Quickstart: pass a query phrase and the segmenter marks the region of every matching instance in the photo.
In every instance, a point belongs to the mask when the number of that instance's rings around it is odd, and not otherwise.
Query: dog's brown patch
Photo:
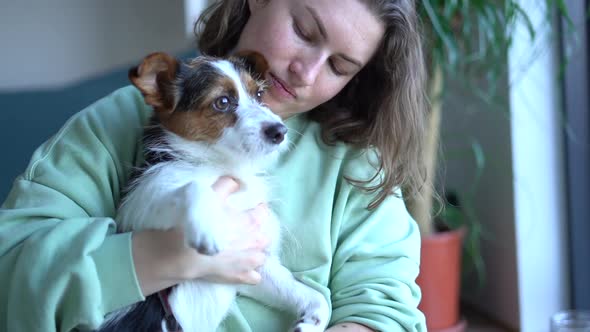
[[[245,84],[248,93],[255,96],[258,91],[264,90],[265,86],[264,78],[269,68],[268,62],[266,60],[260,53],[252,51],[240,51],[228,59],[232,62],[239,68],[243,68],[240,71],[240,78]]]
[[[236,53],[235,55],[231,56],[228,60],[236,64],[241,67],[245,68],[255,79],[263,79],[265,75],[269,68],[268,62],[266,60],[263,55],[257,52],[253,51],[244,50]]]
[[[264,83],[261,81],[255,79],[248,73],[244,71],[240,71],[240,78],[245,84],[246,92],[254,97],[260,90],[261,92],[264,88]]]
[[[182,137],[191,140],[213,142],[220,138],[224,129],[235,125],[237,118],[234,112],[221,113],[213,111],[211,107],[205,106],[200,109],[190,112],[179,112],[174,114],[162,122],[164,127]]]
[[[237,121],[237,117],[234,111],[235,105],[224,111],[215,109],[214,104],[217,99],[223,97],[227,97],[233,104],[237,97],[237,91],[234,82],[226,76],[217,75],[214,82],[208,82],[209,88],[202,91],[194,95],[194,99],[198,99],[198,103],[194,101],[188,101],[189,109],[177,109],[171,113],[160,113],[160,121],[164,127],[180,136],[189,140],[213,142],[220,138],[225,128],[234,126]]]
[[[169,91],[171,82],[174,78],[178,68],[178,62],[172,57],[164,53],[153,53],[144,58],[140,65],[131,69],[128,74],[130,80],[142,93],[145,99],[146,103],[152,106],[157,110],[162,109],[170,109],[174,107],[175,100],[173,95],[164,92]]]

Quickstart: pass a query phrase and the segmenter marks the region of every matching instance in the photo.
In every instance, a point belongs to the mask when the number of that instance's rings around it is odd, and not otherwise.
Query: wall
[[[53,88],[66,85],[115,68],[132,64],[150,52],[160,50],[174,53],[188,49],[192,44],[186,31],[184,4],[182,1],[136,0],[97,0],[89,1],[67,0],[38,1],[32,0],[20,0],[18,1],[1,1],[0,6],[0,45],[2,45],[2,60],[0,64],[0,91],[41,88]]]
[[[463,199],[473,199],[471,203],[476,212],[482,227],[482,253],[485,263],[486,271],[483,289],[473,272],[463,282],[463,301],[515,328],[519,325],[519,306],[515,234],[514,199],[512,176],[512,160],[510,110],[507,100],[508,88],[506,83],[495,107],[488,106],[468,93],[463,93],[465,89],[454,84],[449,87],[452,92],[445,102],[445,114],[443,126],[444,147],[447,188],[456,190],[463,195],[474,190],[473,194],[469,194]],[[479,144],[485,156],[485,163],[480,180],[476,183],[476,163],[471,144]]]

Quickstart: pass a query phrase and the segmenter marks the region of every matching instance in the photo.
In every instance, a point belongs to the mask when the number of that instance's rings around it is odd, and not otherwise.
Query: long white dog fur
[[[264,171],[288,145],[286,137],[279,145],[268,141],[261,133],[263,126],[282,125],[282,120],[261,103],[252,93],[244,81],[244,69],[233,61],[209,58],[205,62],[216,74],[231,79],[237,92],[237,104],[233,111],[236,121],[232,126],[224,128],[219,138],[213,142],[190,140],[164,127],[161,140],[148,147],[157,153],[165,153],[174,157],[169,160],[150,165],[134,183],[119,209],[116,219],[121,230],[126,231],[146,229],[165,230],[181,226],[184,230],[186,244],[212,254],[228,248],[228,229],[233,226],[221,201],[211,187],[219,177],[230,175],[239,181],[241,190],[229,196],[227,204],[238,210],[254,208],[258,203],[269,201],[269,186]],[[325,297],[319,292],[295,279],[290,271],[282,265],[279,258],[281,229],[278,219],[272,211],[268,221],[262,225],[262,231],[271,240],[266,263],[260,269],[262,280],[258,286],[238,286],[198,280],[184,282],[176,286],[169,295],[169,302],[175,317],[185,332],[215,331],[226,315],[237,294],[249,296],[277,308],[295,311],[299,319],[291,326],[291,331],[304,332],[323,332],[328,324],[329,307]],[[156,79],[157,73],[143,73],[146,78],[142,83]],[[184,91],[180,88],[175,92],[175,106],[179,101]],[[175,77],[173,81],[176,86],[182,86],[183,77]]]

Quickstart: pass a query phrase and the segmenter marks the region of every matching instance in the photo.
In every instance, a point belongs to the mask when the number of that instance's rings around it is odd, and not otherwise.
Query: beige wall
[[[0,91],[61,86],[124,65],[132,64],[143,56],[152,51],[161,50],[174,53],[188,50],[192,45],[191,35],[187,34],[185,8],[185,2],[181,0],[53,0],[49,1],[37,0],[27,0],[11,1],[0,1],[0,43],[2,49],[0,56]]]

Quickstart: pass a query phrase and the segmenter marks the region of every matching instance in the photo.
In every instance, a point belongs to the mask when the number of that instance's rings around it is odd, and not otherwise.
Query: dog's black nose
[[[269,142],[273,144],[280,144],[284,139],[284,137],[287,132],[287,127],[282,124],[278,123],[276,123],[263,127],[263,132],[265,139]]]

